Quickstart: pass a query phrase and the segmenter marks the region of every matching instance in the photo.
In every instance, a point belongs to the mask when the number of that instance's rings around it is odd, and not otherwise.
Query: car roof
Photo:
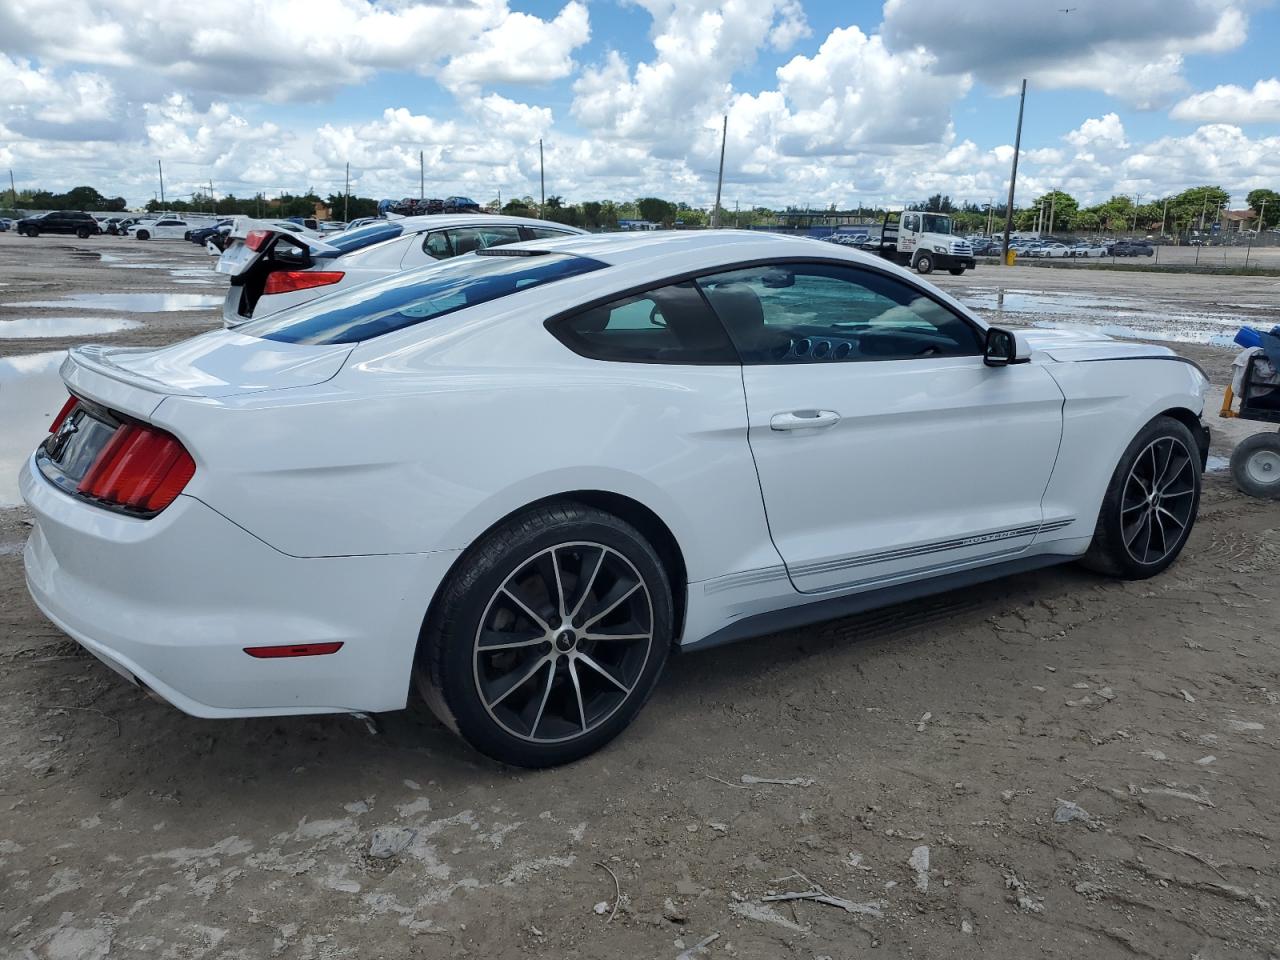
[[[790,236],[759,231],[724,230],[676,231],[672,230],[579,235],[551,240],[527,241],[506,246],[502,249],[525,248],[588,257],[617,266],[690,257],[689,269],[699,269],[705,264],[712,265],[777,257],[802,257],[807,254],[824,258],[833,257],[885,267],[886,261],[876,256],[848,247],[806,237]]]
[[[491,214],[459,213],[461,214],[434,214],[410,216],[385,221],[403,226],[406,233],[422,232],[431,229],[468,226],[515,225],[549,227],[565,230],[576,234],[585,232],[579,228],[551,221],[505,215]]]

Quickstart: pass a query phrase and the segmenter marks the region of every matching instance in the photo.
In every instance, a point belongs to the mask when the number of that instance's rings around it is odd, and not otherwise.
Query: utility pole
[[[159,174],[160,195],[159,199],[162,210],[165,204],[163,177],[162,162],[159,158],[157,161]]]
[[[1057,190],[1056,187],[1051,194],[1050,203],[1049,226],[1048,232],[1052,236],[1054,228],[1054,224],[1056,203],[1056,196]]]
[[[1002,249],[1002,261],[1007,264],[1009,243],[1013,220],[1013,208],[1015,192],[1017,170],[1020,148],[1020,142],[1024,111],[1027,81],[1022,79],[1021,92],[1014,151],[1007,204],[1005,228]]]
[[[16,190],[12,168],[10,168],[9,173],[11,185],[11,198],[13,210],[16,217],[18,213],[17,208],[17,201]]]
[[[740,205],[739,201],[735,201],[735,219],[734,226],[736,230],[739,225],[739,221]]]
[[[212,212],[216,217],[216,197],[214,193],[212,178],[209,183]]]
[[[545,217],[545,167],[543,147],[543,141],[540,137],[539,142],[540,178],[540,202],[539,213],[540,217]]]
[[[1161,236],[1164,237],[1166,233],[1166,225],[1168,201],[1168,197],[1166,197],[1163,204],[1161,230]]]
[[[350,176],[349,162],[347,162],[345,168],[344,205],[344,210],[343,221],[349,223]]]
[[[993,229],[994,207],[994,197],[991,197],[988,204],[988,221],[986,235],[990,237]]]
[[[1138,193],[1135,198],[1134,209],[1133,232],[1137,233],[1137,223],[1139,214],[1138,210],[1142,194]]]
[[[722,141],[720,154],[719,169],[715,202],[712,213],[711,226],[714,229],[719,227],[719,218],[724,167],[725,149],[727,137],[727,114],[723,116],[722,135]]]
[[[1265,209],[1267,202],[1267,198],[1264,198],[1261,202],[1257,230],[1256,232],[1260,234],[1264,228],[1264,221]],[[16,205],[16,193],[15,195],[15,207]]]
[[[420,195],[419,199],[425,199],[425,173],[424,152],[420,149]]]

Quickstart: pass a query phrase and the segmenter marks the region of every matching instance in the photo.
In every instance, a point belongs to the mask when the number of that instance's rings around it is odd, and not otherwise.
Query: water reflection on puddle
[[[162,312],[209,309],[222,303],[223,297],[210,295],[147,293],[86,293],[69,295],[57,300],[46,300],[17,303],[12,306],[54,308],[81,307],[87,309],[97,309],[117,311]]]
[[[140,322],[119,317],[85,315],[81,316],[51,316],[10,318],[0,318],[0,339],[25,339],[78,336],[121,332],[141,326]]]
[[[17,476],[21,466],[47,431],[50,423],[66,399],[67,391],[57,372],[65,354],[63,350],[11,358],[0,358],[0,507],[15,507],[20,501]]]
[[[1239,327],[1255,318],[1250,315],[1192,311],[1169,304],[1123,297],[1097,296],[1000,289],[963,294],[958,298],[970,307],[998,318],[1049,328],[1082,330],[1120,337],[1159,341],[1229,345]]]

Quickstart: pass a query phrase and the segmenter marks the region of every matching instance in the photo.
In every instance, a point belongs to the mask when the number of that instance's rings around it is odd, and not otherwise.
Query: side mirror
[[[996,327],[988,328],[984,352],[984,363],[989,366],[1004,366],[1029,362],[1030,358],[1030,347],[1025,338],[1012,331]]]

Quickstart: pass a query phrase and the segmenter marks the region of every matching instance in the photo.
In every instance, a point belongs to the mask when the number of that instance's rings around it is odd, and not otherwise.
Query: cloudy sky
[[[656,195],[707,207],[714,197],[721,114],[729,114],[725,201],[744,205],[903,203],[939,191],[981,203],[1006,191],[1020,77],[1030,79],[1018,202],[1057,186],[1091,202],[1119,193],[1149,197],[1204,182],[1221,183],[1238,202],[1254,186],[1280,187],[1280,9],[1266,0],[378,0],[0,0],[0,168],[11,166],[19,186],[64,189],[84,182],[141,204],[156,192],[156,159],[164,160],[168,196],[186,195],[212,179],[216,192],[340,191],[349,161],[354,192],[381,197],[418,195],[419,151],[424,151],[429,196],[538,194],[538,138],[545,140],[548,193],[576,200]]]

